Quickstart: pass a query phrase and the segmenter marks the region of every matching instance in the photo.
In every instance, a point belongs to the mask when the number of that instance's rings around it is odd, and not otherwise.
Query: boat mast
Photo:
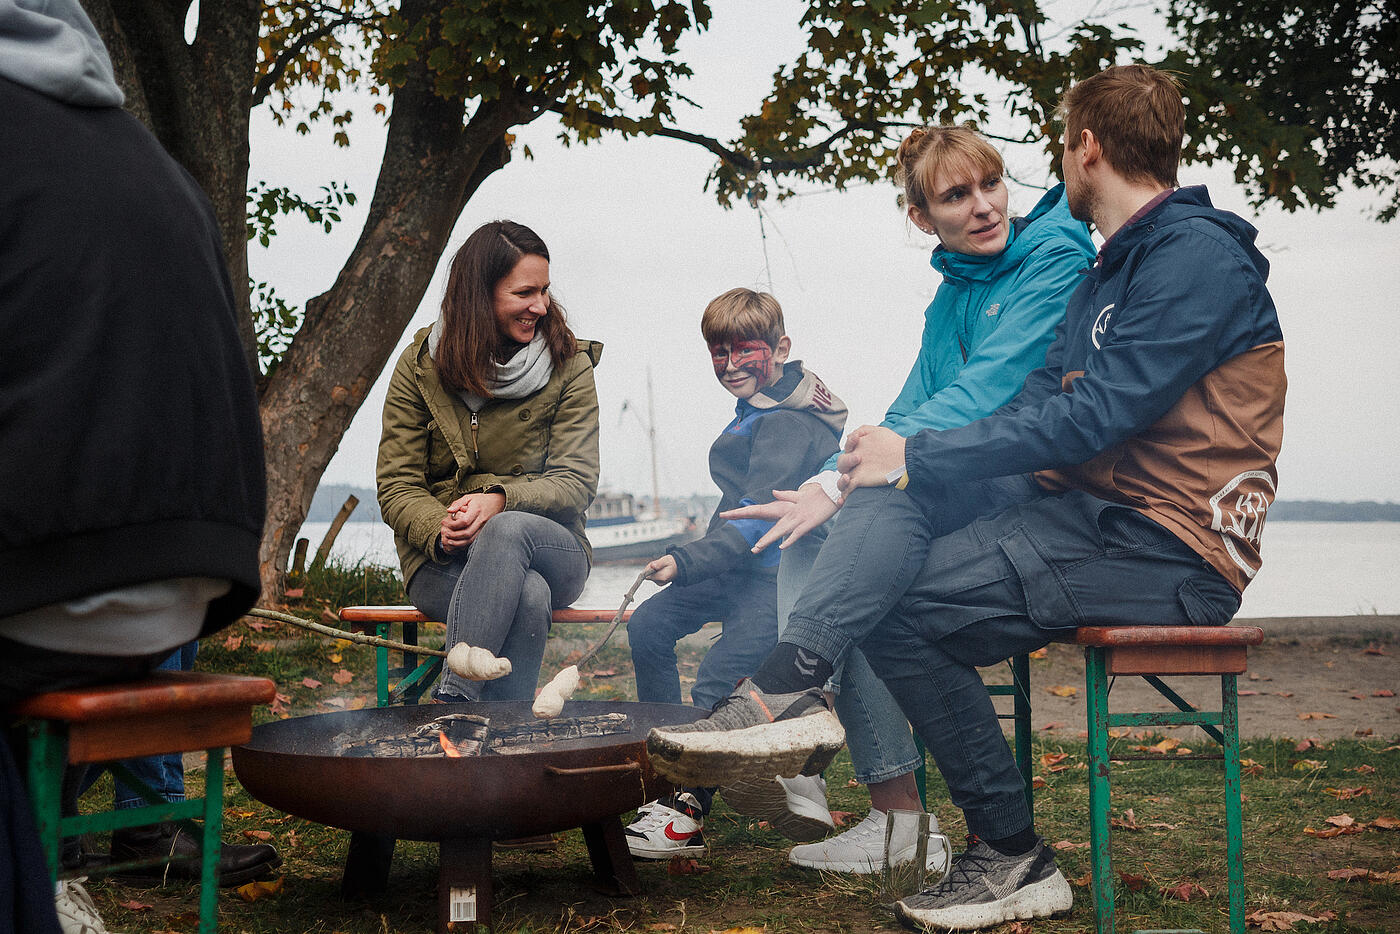
[[[647,423],[651,463],[653,501],[652,504],[654,516],[659,519],[661,517],[657,455],[652,377],[650,365],[648,365],[646,373],[647,377],[647,392],[648,408]]]

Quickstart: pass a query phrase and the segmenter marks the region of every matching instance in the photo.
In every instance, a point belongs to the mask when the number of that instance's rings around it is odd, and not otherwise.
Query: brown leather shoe
[[[199,880],[201,872],[200,860],[201,852],[200,839],[185,832],[176,822],[165,822],[155,825],[115,830],[112,835],[111,858],[114,863],[171,856],[173,860],[167,865],[159,865],[116,873],[118,877],[130,880],[148,880],[157,884],[168,879]],[[268,876],[283,861],[271,844],[261,843],[252,845],[222,845],[217,871],[218,885],[222,887],[236,886]]]

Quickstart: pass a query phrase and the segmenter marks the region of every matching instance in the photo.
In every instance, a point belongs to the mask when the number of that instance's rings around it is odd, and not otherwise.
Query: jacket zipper
[[[473,454],[479,458],[478,444],[477,444],[479,420],[476,412],[472,411],[470,417],[470,430],[473,447]]]

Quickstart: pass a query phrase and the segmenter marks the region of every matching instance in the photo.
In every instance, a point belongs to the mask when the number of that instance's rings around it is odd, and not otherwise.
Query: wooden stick
[[[258,608],[249,610],[245,615],[269,619],[294,625],[317,633],[363,645],[390,648],[419,654],[446,658],[446,650],[429,648],[418,645],[413,645],[369,635],[341,630],[287,614]]]
[[[575,665],[581,669],[584,664],[592,659],[605,645],[620,623],[627,608],[641,584],[651,575],[645,568],[638,576],[624,596],[622,602],[612,620],[609,628],[598,642],[587,651],[583,655]]]
[[[336,539],[342,528],[358,505],[360,499],[352,494],[348,497],[329,527],[316,553],[311,566],[314,570],[324,566]]]

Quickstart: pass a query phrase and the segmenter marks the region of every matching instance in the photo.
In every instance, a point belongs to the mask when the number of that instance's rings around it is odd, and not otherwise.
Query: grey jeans
[[[495,681],[474,682],[445,671],[439,693],[467,700],[527,700],[534,697],[553,609],[569,606],[581,592],[589,572],[588,559],[579,541],[558,522],[530,513],[508,510],[489,519],[464,555],[453,555],[449,564],[426,563],[414,574],[407,587],[409,598],[427,616],[447,622],[447,648],[461,642],[481,647],[512,661],[512,674]]]

